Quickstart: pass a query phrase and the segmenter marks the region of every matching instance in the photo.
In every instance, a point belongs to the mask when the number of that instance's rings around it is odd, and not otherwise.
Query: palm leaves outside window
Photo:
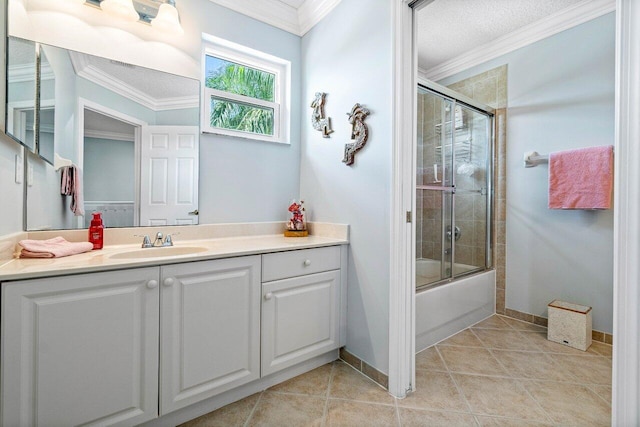
[[[217,90],[210,98],[211,105],[209,121],[212,127],[266,135],[274,135],[274,109],[263,104],[274,103],[275,93],[275,75],[270,73],[207,55],[207,62],[206,87]],[[239,96],[225,96],[225,93]],[[260,102],[255,100],[267,101],[268,103]]]

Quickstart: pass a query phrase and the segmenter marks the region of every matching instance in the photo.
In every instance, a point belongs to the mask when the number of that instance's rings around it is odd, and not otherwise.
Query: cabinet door
[[[156,267],[131,270],[4,283],[2,289],[2,426],[135,425],[157,417],[158,382],[157,377],[158,364],[159,272]]]
[[[338,348],[339,332],[339,315],[338,310],[339,302],[340,270],[327,272],[271,282],[263,283],[262,320],[262,360],[261,373],[265,376],[331,350]]]
[[[161,400],[160,413],[164,414],[259,378],[260,288],[260,256],[251,256],[162,267],[161,312]]]

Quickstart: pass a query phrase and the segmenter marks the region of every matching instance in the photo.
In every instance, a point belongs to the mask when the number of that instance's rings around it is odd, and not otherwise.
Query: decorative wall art
[[[324,106],[326,93],[320,92],[316,92],[314,101],[311,103],[311,107],[313,110],[311,117],[311,121],[314,129],[322,132],[322,136],[325,138],[329,138],[330,134],[334,132],[331,128],[331,123],[329,117],[325,117]]]
[[[347,113],[349,122],[352,125],[351,140],[355,142],[345,144],[344,157],[342,161],[348,166],[353,165],[355,154],[366,144],[368,137],[368,128],[364,121],[366,117],[370,114],[369,110],[363,107],[357,102],[353,107],[350,113]]]

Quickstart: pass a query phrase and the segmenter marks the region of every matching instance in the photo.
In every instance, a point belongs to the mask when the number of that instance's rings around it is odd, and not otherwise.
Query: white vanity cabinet
[[[298,374],[305,362],[312,370],[317,360],[326,363],[332,352],[344,344],[344,282],[346,250],[341,245],[260,255],[254,255],[46,278],[2,282],[1,317],[1,386],[0,427],[38,426],[107,425],[134,426],[171,413],[173,418],[182,407],[189,414],[195,404],[229,402]],[[291,371],[269,375],[290,367]]]
[[[134,425],[158,417],[158,395],[160,391],[160,416],[259,378],[260,312],[260,255],[129,270],[7,283],[3,288],[2,426],[66,426],[95,423],[102,425]],[[160,384],[158,380],[158,363],[160,363]]]
[[[134,425],[158,417],[159,282],[159,268],[137,269],[3,283],[2,291],[2,426],[21,426],[126,425]]]
[[[161,267],[161,327],[160,376],[161,390],[160,413],[162,415],[260,378],[260,255],[252,256],[172,265]]]
[[[340,281],[341,250],[339,246],[269,254],[263,255],[262,318],[261,372],[263,376],[271,374],[310,358],[338,348],[340,344]]]

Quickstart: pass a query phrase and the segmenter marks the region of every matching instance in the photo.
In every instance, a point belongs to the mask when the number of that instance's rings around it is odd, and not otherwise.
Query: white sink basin
[[[209,250],[204,247],[173,246],[171,247],[162,247],[146,248],[113,254],[108,258],[117,259],[130,259],[149,258],[168,257],[173,256],[195,254]]]

